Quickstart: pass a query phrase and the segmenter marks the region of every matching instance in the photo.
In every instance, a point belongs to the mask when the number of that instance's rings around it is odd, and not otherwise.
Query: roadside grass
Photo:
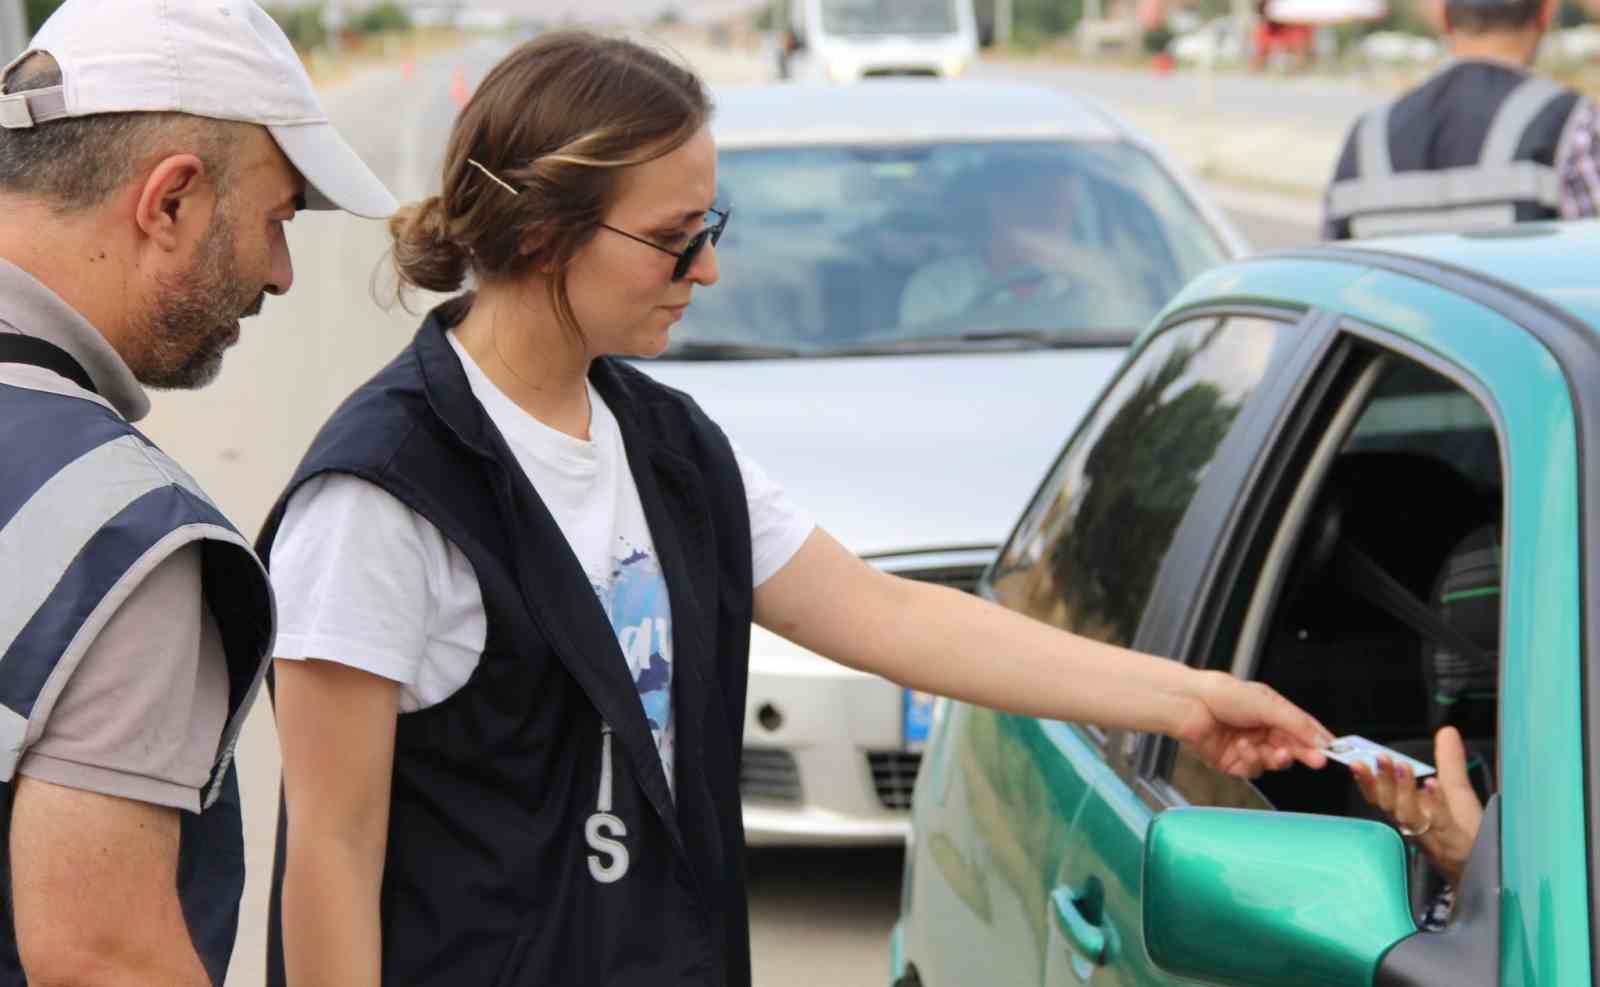
[[[422,58],[434,53],[463,46],[481,36],[451,28],[427,27],[368,36],[359,36],[333,48],[300,53],[309,75],[319,89],[338,85],[360,71],[377,66],[401,64]]]

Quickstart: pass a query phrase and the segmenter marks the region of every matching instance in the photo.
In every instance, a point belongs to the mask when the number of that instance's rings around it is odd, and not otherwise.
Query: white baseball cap
[[[30,54],[43,51],[53,57],[61,70],[62,85],[0,96],[0,127],[17,130],[58,119],[121,112],[174,112],[265,126],[285,155],[306,179],[308,209],[341,209],[363,217],[382,218],[396,210],[395,198],[330,124],[311,81],[287,37],[273,19],[252,0],[66,0],[40,29],[27,50],[0,71],[0,79]]]

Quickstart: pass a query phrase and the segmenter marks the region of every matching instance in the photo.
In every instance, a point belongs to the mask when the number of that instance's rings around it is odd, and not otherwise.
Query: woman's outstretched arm
[[[1180,740],[1217,768],[1243,777],[1286,767],[1295,760],[1320,768],[1326,761],[1319,749],[1333,738],[1321,724],[1263,684],[1244,682],[1222,672],[1202,671],[1065,632],[956,590],[888,575],[862,561],[819,528],[785,567],[755,591],[755,617],[762,626],[826,657],[910,687],[1009,712],[1166,734]]]

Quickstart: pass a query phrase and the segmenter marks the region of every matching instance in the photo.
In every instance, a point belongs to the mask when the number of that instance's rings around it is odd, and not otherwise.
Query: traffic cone
[[[458,108],[464,107],[470,98],[470,92],[462,70],[459,67],[453,70],[451,84],[451,99]]]
[[[416,75],[416,68],[415,61],[411,59],[407,59],[402,63],[401,70],[403,79],[408,80],[414,80]]]

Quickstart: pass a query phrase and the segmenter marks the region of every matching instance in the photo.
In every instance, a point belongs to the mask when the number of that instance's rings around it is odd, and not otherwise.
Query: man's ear
[[[163,250],[177,250],[186,238],[209,227],[215,207],[215,188],[201,159],[193,154],[178,154],[163,159],[150,171],[139,191],[135,206],[135,220],[144,234]]]

